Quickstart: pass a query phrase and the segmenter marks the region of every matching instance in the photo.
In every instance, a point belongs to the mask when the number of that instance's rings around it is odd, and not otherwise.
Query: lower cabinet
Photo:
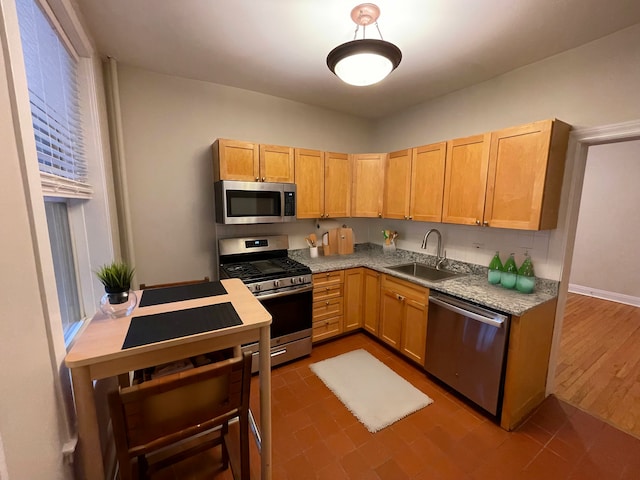
[[[343,296],[344,272],[340,270],[323,273],[313,274],[313,310],[312,341],[315,342],[327,339],[342,333],[344,329],[343,324]]]
[[[368,268],[363,268],[363,307],[362,314],[363,328],[373,335],[378,336],[379,324],[380,300],[380,292],[381,274]]]
[[[429,289],[409,282],[383,274],[380,293],[381,298],[378,337],[404,355],[417,363],[423,365],[425,360]]]
[[[363,324],[363,305],[364,301],[363,292],[363,267],[344,270],[344,333],[362,328]]]

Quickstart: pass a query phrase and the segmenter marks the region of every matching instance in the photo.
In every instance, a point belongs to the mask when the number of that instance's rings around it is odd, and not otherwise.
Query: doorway
[[[640,231],[640,220],[635,225],[629,225],[630,218],[616,228],[616,216],[622,210],[614,198],[622,198],[616,190],[609,199],[601,190],[607,185],[602,172],[607,172],[611,182],[626,183],[603,169],[599,155],[625,151],[640,152],[640,122],[630,123],[573,132],[568,156],[569,192],[563,228],[564,244],[564,255],[548,384],[548,392],[640,438],[640,407],[632,408],[640,393],[640,350],[637,346],[640,335],[640,307],[617,302],[635,303],[638,298],[638,278],[636,274],[612,276],[603,274],[603,265],[624,266],[625,247],[631,248]],[[637,162],[640,155],[632,153],[629,161]],[[616,240],[626,242],[613,247]],[[608,273],[614,272],[616,268],[609,268]],[[629,265],[637,265],[637,261],[631,261]],[[636,177],[631,170],[628,175]],[[594,246],[603,249],[600,253]]]

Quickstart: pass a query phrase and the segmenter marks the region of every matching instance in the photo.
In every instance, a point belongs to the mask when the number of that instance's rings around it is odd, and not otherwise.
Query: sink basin
[[[422,279],[435,282],[462,275],[464,274],[461,273],[440,269],[439,270],[433,267],[428,266],[424,264],[414,262],[412,263],[386,267],[390,270],[409,275]]]

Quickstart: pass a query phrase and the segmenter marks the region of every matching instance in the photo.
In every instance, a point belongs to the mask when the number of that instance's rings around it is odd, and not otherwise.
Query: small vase
[[[501,278],[500,282],[503,287],[510,289],[516,288],[517,272],[517,268],[515,263],[514,254],[512,253],[507,260],[504,265],[503,270],[501,274]]]
[[[492,259],[489,265],[488,278],[488,282],[491,284],[500,284],[501,280],[501,276],[503,268],[503,265],[501,261],[499,256],[499,252],[496,251],[496,253]]]
[[[131,314],[131,313],[136,306],[138,301],[137,296],[133,290],[124,291],[109,292],[106,288],[107,293],[101,298],[100,305],[100,310],[105,314],[113,318],[123,317]]]

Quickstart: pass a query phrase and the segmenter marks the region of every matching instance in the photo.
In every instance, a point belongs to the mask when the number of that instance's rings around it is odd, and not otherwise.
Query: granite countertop
[[[537,278],[535,290],[532,294],[525,294],[496,285],[489,284],[487,280],[487,268],[477,265],[448,260],[444,268],[464,274],[453,278],[434,282],[418,278],[391,270],[387,267],[413,262],[419,262],[435,267],[435,256],[405,250],[385,251],[380,245],[370,244],[357,244],[353,254],[345,255],[320,256],[312,259],[308,249],[293,250],[289,251],[290,257],[310,267],[313,273],[359,267],[365,267],[427,287],[436,291],[455,296],[509,314],[519,316],[532,308],[557,297],[558,282]]]

